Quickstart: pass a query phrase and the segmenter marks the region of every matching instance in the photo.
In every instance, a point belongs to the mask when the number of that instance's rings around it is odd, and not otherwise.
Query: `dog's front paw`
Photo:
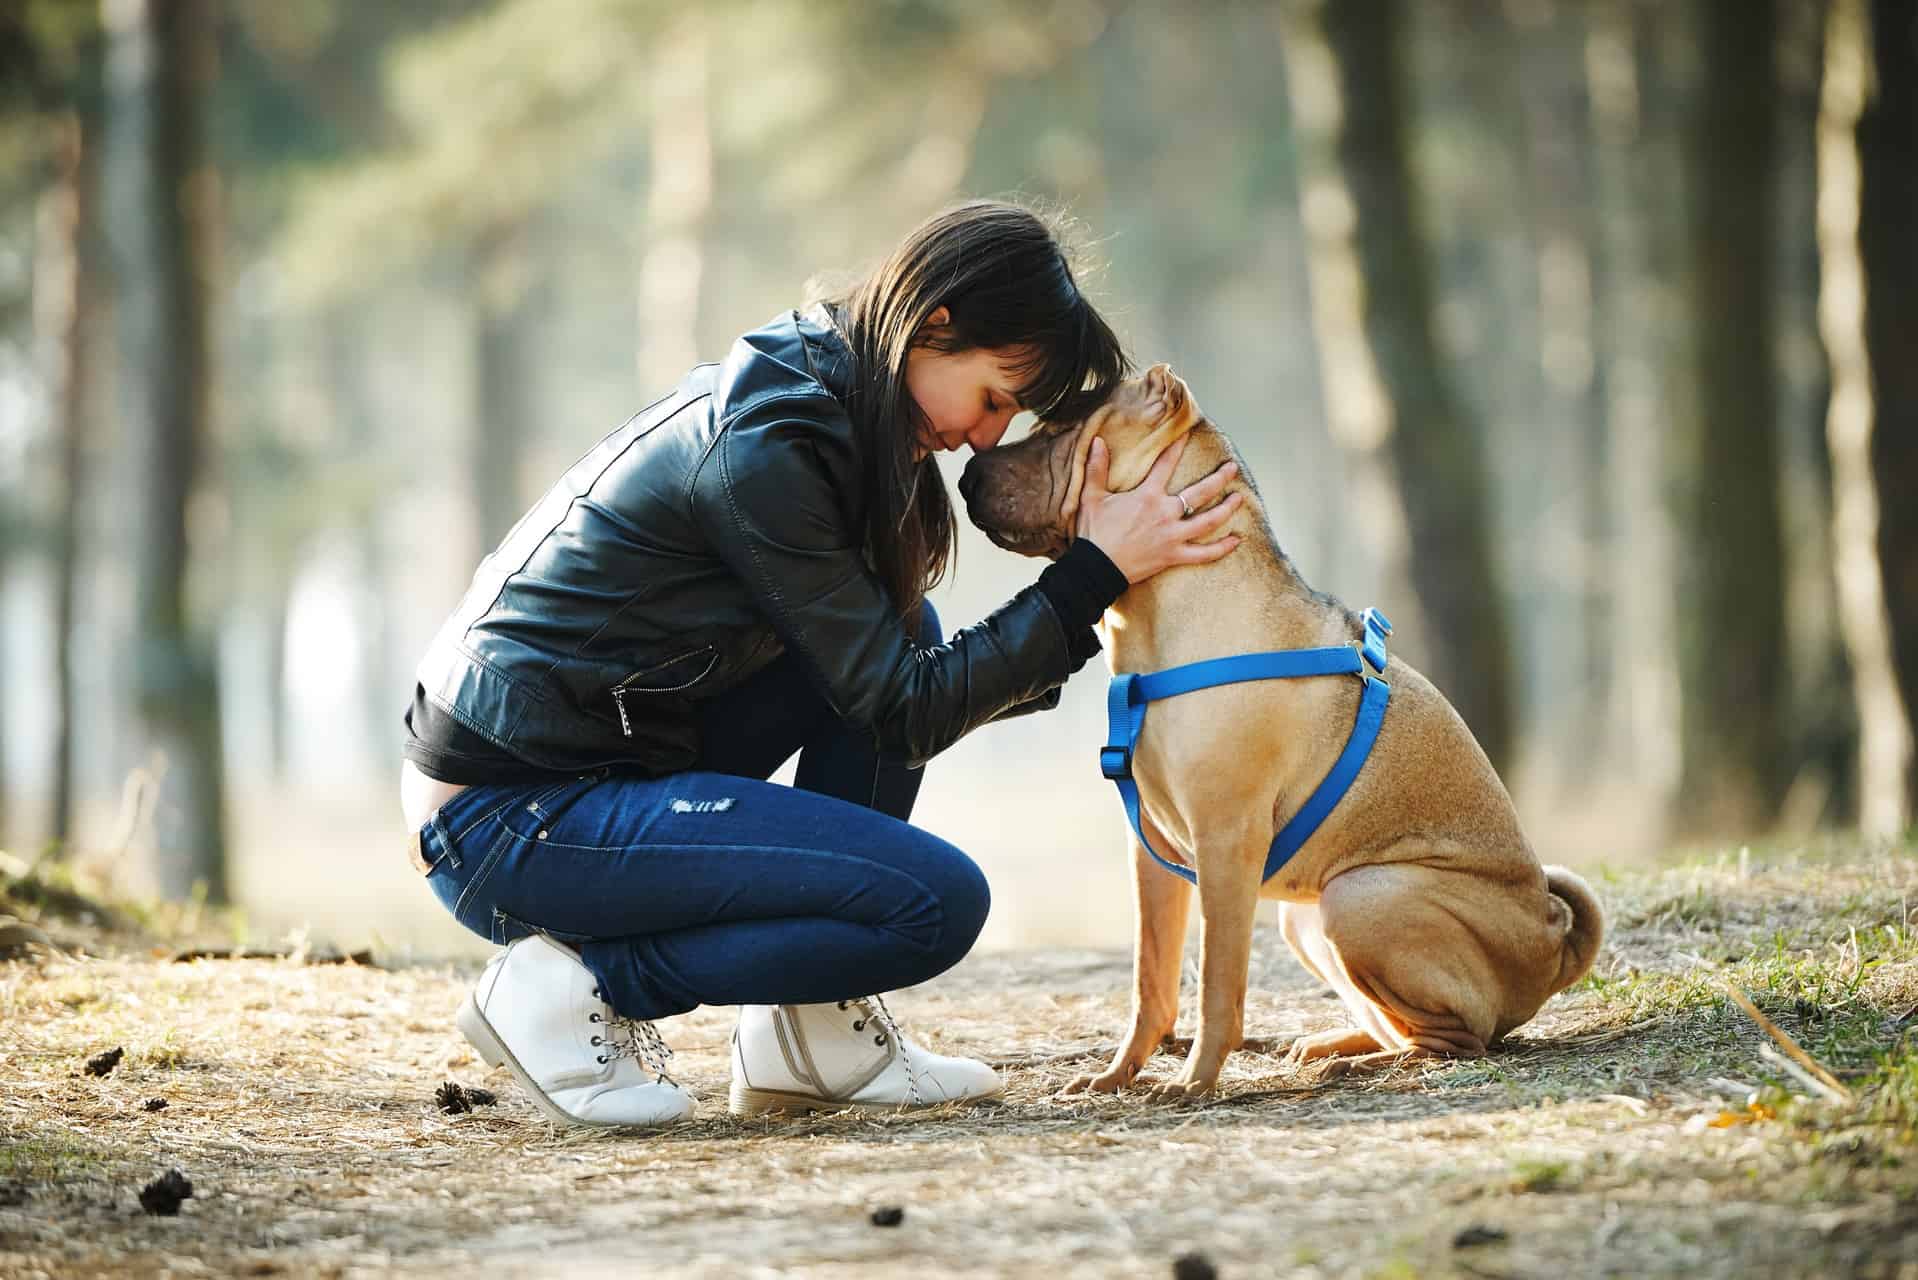
[[[1060,1096],[1093,1092],[1115,1094],[1132,1082],[1139,1068],[1128,1063],[1121,1063],[1095,1074],[1087,1074],[1076,1077],[1060,1090]]]
[[[1171,1080],[1153,1085],[1146,1092],[1146,1097],[1153,1102],[1177,1102],[1202,1098],[1217,1092],[1217,1079],[1208,1080],[1192,1079],[1182,1076]]]

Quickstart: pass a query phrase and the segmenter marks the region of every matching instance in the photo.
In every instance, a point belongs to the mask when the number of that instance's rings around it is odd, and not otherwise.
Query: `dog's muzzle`
[[[967,463],[958,482],[958,486],[961,496],[970,510],[981,481],[980,458],[975,454]]]

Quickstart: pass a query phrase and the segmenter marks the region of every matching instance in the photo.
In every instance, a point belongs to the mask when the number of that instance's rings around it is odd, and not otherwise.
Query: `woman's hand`
[[[1173,565],[1208,563],[1229,554],[1243,540],[1235,533],[1207,543],[1243,505],[1243,494],[1236,491],[1216,501],[1239,470],[1231,460],[1177,493],[1168,490],[1169,481],[1185,449],[1187,437],[1182,436],[1162,452],[1144,480],[1133,490],[1115,494],[1107,490],[1110,457],[1104,439],[1095,439],[1090,450],[1075,535],[1091,540],[1134,585]]]

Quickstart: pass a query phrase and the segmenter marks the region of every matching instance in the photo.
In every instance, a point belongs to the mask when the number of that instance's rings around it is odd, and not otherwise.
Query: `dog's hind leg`
[[[1061,1093],[1114,1092],[1130,1084],[1176,1024],[1184,937],[1192,892],[1190,884],[1156,864],[1134,836],[1129,838],[1135,890],[1135,968],[1130,1033],[1107,1068],[1099,1073],[1079,1076],[1066,1085]],[[1156,847],[1165,849],[1164,838],[1147,820],[1147,830]]]
[[[1362,1030],[1348,1028],[1315,1033],[1299,1037],[1290,1044],[1284,1059],[1285,1065],[1298,1065],[1321,1058],[1350,1055],[1372,1054],[1381,1051],[1380,1041],[1372,1034]],[[1396,1054],[1398,1050],[1384,1050]]]
[[[1319,905],[1281,902],[1279,916],[1281,933],[1300,964],[1334,991],[1351,1015],[1357,1027],[1300,1036],[1289,1045],[1285,1061],[1292,1066],[1324,1057],[1401,1050],[1405,1043],[1370,1000],[1358,989],[1345,969],[1342,958],[1325,935],[1323,918]]]
[[[1337,875],[1326,885],[1319,903],[1321,933],[1336,970],[1333,981],[1360,1026],[1385,1051],[1419,1050],[1451,1056],[1481,1056],[1498,1029],[1500,1010],[1508,1000],[1497,960],[1469,922],[1470,900],[1448,901],[1446,873],[1410,863],[1362,866]],[[1302,1050],[1300,1060],[1334,1050]]]
[[[1328,986],[1335,987],[1328,946],[1323,935],[1318,905],[1281,901],[1278,910],[1278,919],[1281,933],[1295,957],[1308,972]]]

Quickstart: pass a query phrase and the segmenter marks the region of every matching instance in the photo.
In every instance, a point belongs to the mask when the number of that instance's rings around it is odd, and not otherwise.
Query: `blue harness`
[[[1139,791],[1132,775],[1133,757],[1148,703],[1209,687],[1255,680],[1358,674],[1365,686],[1352,733],[1336,762],[1311,796],[1272,841],[1260,881],[1268,880],[1303,846],[1345,794],[1361,770],[1379,734],[1392,687],[1378,677],[1389,661],[1385,641],[1392,632],[1390,621],[1374,607],[1363,612],[1364,636],[1361,644],[1256,653],[1203,661],[1152,673],[1115,675],[1108,690],[1109,737],[1100,754],[1101,773],[1116,783],[1131,826],[1144,848],[1161,866],[1196,885],[1196,871],[1166,859],[1150,846],[1141,828]]]

